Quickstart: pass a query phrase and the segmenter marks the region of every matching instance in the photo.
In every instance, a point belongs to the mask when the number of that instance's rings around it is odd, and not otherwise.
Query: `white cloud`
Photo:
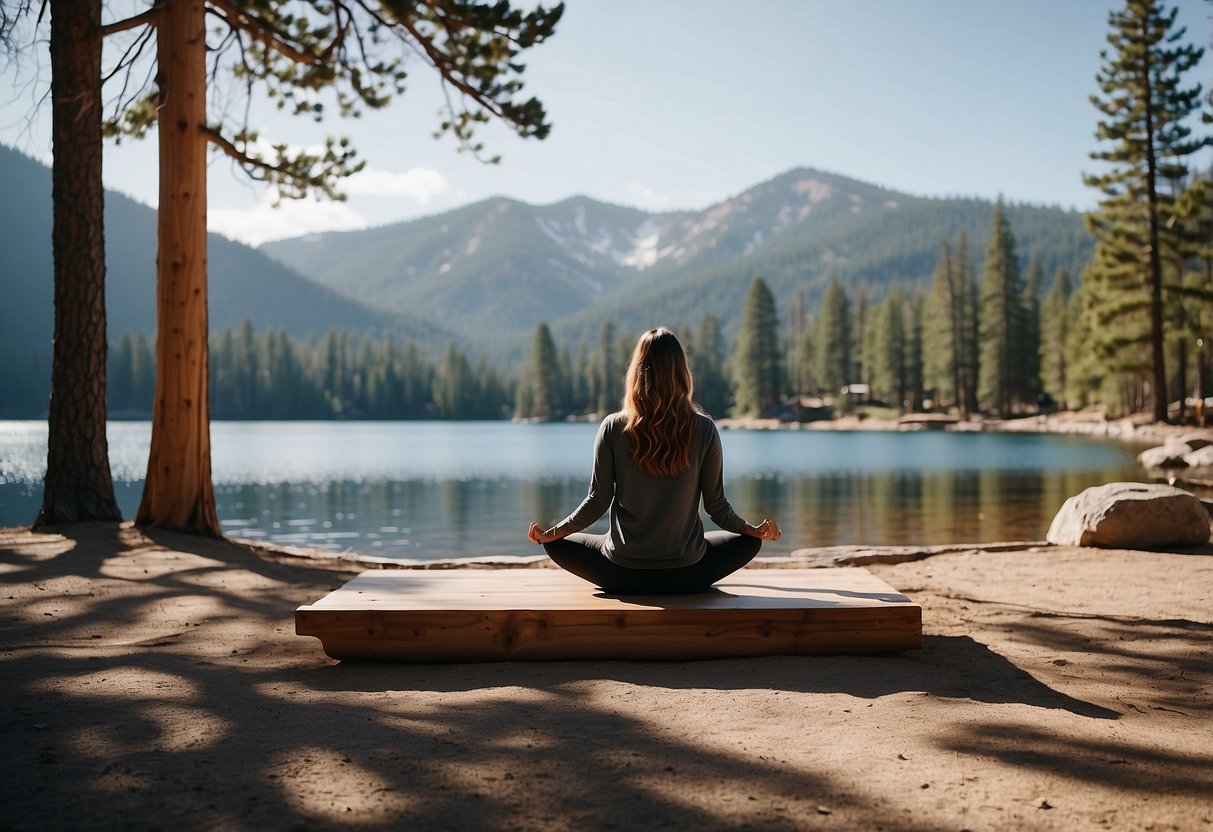
[[[246,244],[255,245],[271,240],[299,236],[313,232],[353,230],[366,228],[368,224],[364,217],[345,203],[312,199],[284,200],[276,209],[272,204],[272,198],[268,194],[256,207],[249,209],[217,208],[208,210],[208,224],[209,230]]]
[[[337,183],[338,189],[351,196],[390,197],[407,197],[422,205],[428,204],[431,200],[450,191],[452,185],[443,174],[431,167],[415,167],[402,172],[380,170],[367,166],[357,173]],[[249,144],[250,153],[272,159],[275,154],[273,143],[262,137]],[[288,154],[308,153],[321,156],[324,152],[323,145],[311,145],[307,146],[286,144]]]
[[[351,177],[339,186],[347,193],[354,196],[395,197],[407,197],[422,205],[426,205],[432,200],[451,191],[451,184],[445,176],[433,168],[415,167],[403,172],[382,171],[367,167]]]
[[[366,216],[347,202],[337,202],[309,197],[301,200],[283,200],[277,209],[272,205],[272,192],[266,194],[254,208],[214,208],[208,211],[209,229],[226,237],[254,246],[267,241],[317,232],[354,230],[368,227],[369,223]],[[338,184],[338,189],[354,199],[382,197],[407,200],[421,207],[451,192],[451,183],[439,172],[433,168],[416,167],[403,172],[382,171],[366,168]],[[363,208],[373,207],[364,202]]]
[[[672,200],[669,194],[655,191],[638,182],[630,182],[627,186],[627,190],[637,205],[652,208],[666,208],[671,204]]]

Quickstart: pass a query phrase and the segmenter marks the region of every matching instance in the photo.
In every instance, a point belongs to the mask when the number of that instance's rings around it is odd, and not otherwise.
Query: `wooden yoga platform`
[[[921,607],[862,568],[744,570],[725,579],[708,592],[690,595],[612,597],[560,569],[478,569],[367,571],[315,603],[296,609],[296,634],[321,638],[325,652],[335,659],[381,659],[423,661],[472,661],[585,659],[666,660],[788,654],[872,653],[921,647]]]

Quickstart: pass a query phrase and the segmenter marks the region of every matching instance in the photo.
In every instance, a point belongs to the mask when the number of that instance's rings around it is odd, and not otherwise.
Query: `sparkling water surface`
[[[436,422],[213,422],[213,469],[218,513],[225,532],[234,538],[410,559],[537,553],[524,536],[530,520],[551,524],[572,510],[586,494],[596,424]],[[753,522],[775,516],[785,531],[782,541],[764,544],[764,554],[784,554],[798,548],[847,544],[910,545],[1041,539],[1062,501],[1086,487],[1110,481],[1143,479],[1132,445],[1057,435],[922,432],[742,431],[722,431],[727,495],[740,514]],[[45,421],[0,422],[0,526],[28,525],[40,507],[47,438]],[[133,517],[141,494],[150,437],[149,422],[110,422],[107,431],[118,502],[125,517]]]

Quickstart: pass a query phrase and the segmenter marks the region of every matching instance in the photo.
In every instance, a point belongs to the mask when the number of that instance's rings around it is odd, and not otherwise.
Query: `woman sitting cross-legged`
[[[541,545],[559,566],[613,594],[663,594],[699,592],[753,560],[764,540],[778,540],[782,534],[775,520],[767,519],[755,526],[738,517],[723,492],[721,441],[714,422],[692,402],[693,384],[685,353],[675,335],[665,327],[648,331],[638,341],[628,366],[623,410],[605,417],[595,439],[593,471],[587,497],[575,511],[547,531],[532,522],[527,537]],[[610,531],[603,535],[581,533],[610,509]],[[705,532],[699,514],[700,499],[708,515],[723,531]]]

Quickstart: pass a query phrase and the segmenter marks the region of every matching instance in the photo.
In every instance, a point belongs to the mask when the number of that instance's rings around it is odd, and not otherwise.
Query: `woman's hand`
[[[531,522],[528,532],[528,537],[534,544],[541,544],[558,540],[562,536],[543,530],[537,523]]]
[[[749,534],[764,540],[779,540],[783,533],[774,519],[764,519],[761,523],[755,526],[751,526],[748,531]]]

